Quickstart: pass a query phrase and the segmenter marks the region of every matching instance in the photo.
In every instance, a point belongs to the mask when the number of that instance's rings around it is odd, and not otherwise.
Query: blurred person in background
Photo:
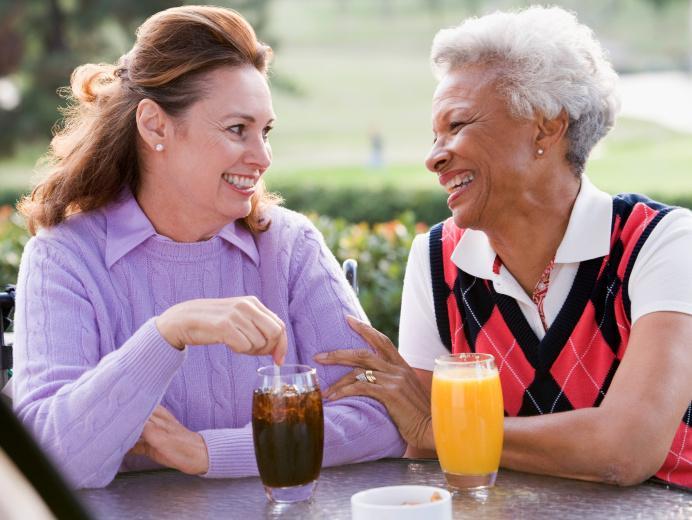
[[[414,240],[405,276],[400,324],[399,353],[387,338],[359,320],[350,321],[379,353],[338,351],[316,357],[323,363],[355,366],[326,395],[333,400],[362,394],[384,402],[409,445],[409,456],[435,454],[430,412],[430,391],[435,357],[451,353],[478,352],[493,354],[499,369],[505,404],[503,468],[624,485],[636,484],[654,475],[667,482],[692,488],[692,268],[692,215],[689,210],[669,207],[637,194],[608,195],[590,183],[584,172],[590,151],[614,124],[618,104],[615,73],[589,28],[561,8],[534,7],[518,12],[497,12],[439,32],[434,40],[431,59],[438,82],[432,105],[434,144],[425,164],[447,192],[452,217]]]
[[[65,123],[51,142],[52,171],[19,206],[34,235],[24,250],[17,289],[14,391],[16,412],[77,488],[106,486],[119,471],[165,466],[205,477],[239,477],[257,474],[251,427],[251,402],[257,368],[272,362],[311,363],[314,354],[333,345],[367,346],[349,327],[344,316],[363,312],[317,229],[304,217],[277,206],[277,199],[265,191],[261,178],[272,162],[268,136],[275,118],[266,73],[272,50],[258,41],[251,26],[235,11],[211,7],[187,6],[161,11],[138,28],[136,44],[116,65],[83,65],[74,71],[71,83],[72,102]],[[382,405],[371,399],[355,397],[325,407],[325,466],[402,454],[405,445]],[[318,367],[318,378],[325,389],[349,370],[344,367]]]

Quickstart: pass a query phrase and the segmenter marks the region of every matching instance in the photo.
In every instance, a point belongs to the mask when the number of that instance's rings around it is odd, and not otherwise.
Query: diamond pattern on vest
[[[488,296],[489,292],[487,283],[485,281],[469,275],[460,270],[456,282],[453,289],[453,296],[456,300],[461,318],[464,328],[467,343],[472,346],[475,345],[478,334],[485,326],[494,309],[494,303]]]
[[[598,279],[590,299],[595,312],[595,322],[599,324],[599,329],[606,343],[613,353],[617,353],[622,343],[622,338],[615,313],[615,307],[612,300],[619,295],[622,281],[617,274],[617,267],[621,259],[623,248],[621,240],[617,240],[612,250],[609,258],[604,264],[603,270]]]
[[[529,388],[534,380],[535,370],[526,358],[518,342],[507,327],[500,326],[504,322],[499,309],[495,308],[482,332],[477,338],[473,349],[466,349],[481,353],[488,353],[494,356],[499,370],[505,409],[509,416],[518,414],[526,394],[528,399],[533,400],[533,391]]]
[[[560,394],[565,394],[574,408],[590,407],[594,405],[599,396],[605,395],[603,389],[611,366],[616,359],[616,355],[607,344],[600,332],[600,326],[594,330],[589,324],[595,322],[595,314],[593,305],[589,304],[560,354],[550,370],[559,385]],[[552,404],[548,412],[558,411]]]
[[[520,416],[529,416],[548,413],[572,410],[574,408],[564,393],[560,391],[560,387],[550,373],[544,373],[538,372],[534,380],[528,388],[523,400],[522,406],[517,415]]]
[[[440,330],[440,337],[445,335],[453,353],[474,351],[494,354],[499,369],[506,414],[510,416],[537,415],[600,405],[608,389],[626,349],[631,326],[629,297],[627,285],[634,262],[643,244],[658,222],[671,208],[637,195],[625,194],[613,197],[613,216],[610,253],[607,257],[582,262],[567,300],[542,340],[538,340],[515,301],[509,297],[495,292],[490,281],[478,279],[456,268],[449,258],[463,233],[449,219],[438,232],[437,239],[441,244],[430,242],[431,252],[435,249],[443,264],[434,265],[431,258],[431,269],[436,314],[446,312],[450,330]],[[656,476],[666,481],[692,487],[692,402],[684,415],[664,464]],[[435,280],[444,280],[445,291],[435,291]]]
[[[686,427],[678,428],[663,466],[656,474],[657,477],[668,482],[676,482],[684,485],[688,487],[692,487],[692,479],[688,478],[692,467],[692,454],[690,448],[692,433],[692,402],[687,409],[683,418],[683,423]],[[687,480],[681,480],[685,477],[680,475],[684,470],[687,474]]]

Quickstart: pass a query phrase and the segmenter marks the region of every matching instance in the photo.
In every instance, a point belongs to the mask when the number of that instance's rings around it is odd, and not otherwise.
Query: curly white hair
[[[570,118],[567,136],[569,147],[566,158],[577,176],[582,173],[589,154],[598,141],[613,127],[620,103],[616,89],[617,75],[590,28],[578,22],[574,14],[558,7],[533,6],[526,9],[512,12],[497,12],[477,18],[471,18],[456,27],[440,30],[434,38],[431,54],[433,72],[438,80],[448,72],[469,65],[481,64],[494,67],[499,75],[498,88],[505,98],[514,117],[531,118],[538,112],[549,118],[555,117],[564,109]]]

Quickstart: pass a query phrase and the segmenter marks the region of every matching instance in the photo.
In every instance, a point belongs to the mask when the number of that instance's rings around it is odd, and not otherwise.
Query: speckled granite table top
[[[97,519],[128,519],[217,518],[250,520],[256,518],[350,519],[350,496],[367,488],[390,485],[413,484],[444,486],[444,478],[436,461],[413,461],[406,459],[389,459],[380,461],[323,469],[315,496],[311,502],[279,507],[267,502],[259,478],[211,480],[186,475],[172,471],[163,471],[121,474],[105,489],[80,491],[80,496]],[[523,518],[593,519],[638,518],[677,518],[692,519],[692,493],[649,483],[630,488],[618,488],[606,485],[540,476],[501,470],[495,487],[489,490],[455,496],[453,504],[454,518],[512,519]]]

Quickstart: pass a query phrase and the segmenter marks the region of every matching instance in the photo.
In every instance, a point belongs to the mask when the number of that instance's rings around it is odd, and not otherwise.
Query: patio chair
[[[11,520],[29,518],[88,519],[90,516],[55,467],[5,402],[0,401],[0,465],[0,481],[2,489],[0,493],[0,518]]]
[[[0,400],[4,400],[9,406],[11,395],[10,388],[6,389],[9,380],[12,374],[13,361],[12,348],[12,341],[6,332],[12,325],[12,320],[15,302],[15,287],[9,284],[2,293],[0,291],[0,393]]]
[[[11,335],[7,334],[8,329],[12,327],[12,320],[14,311],[15,299],[15,285],[7,285],[4,291],[0,293],[0,310],[1,314],[0,325],[0,391],[6,387],[12,375],[13,362],[12,345]],[[358,286],[357,273],[358,265],[356,260],[349,258],[342,263],[342,267],[344,275],[353,291],[358,295],[359,290]],[[0,396],[7,398],[6,394],[0,394]]]
[[[90,515],[28,432],[12,412],[10,399],[0,399],[0,481],[4,490],[0,495],[0,517],[12,519],[24,518],[28,512],[32,518],[50,518],[89,519]],[[11,328],[15,299],[15,286],[8,286],[0,294],[0,364],[1,370],[0,389],[6,385],[12,374],[12,349],[11,340],[6,339],[6,331]],[[348,258],[342,265],[344,274],[351,288],[358,294],[357,273],[357,261]]]
[[[15,299],[15,285],[7,285],[4,291],[0,293],[0,310],[1,314],[0,325],[0,400],[4,400],[7,405],[11,407],[12,392],[10,380],[12,375],[13,363],[12,342],[11,335],[7,334],[8,329],[12,327],[12,319],[14,311]],[[350,258],[345,260],[342,264],[343,273],[353,291],[358,295],[359,289],[358,290],[357,271],[358,265],[356,260]]]
[[[14,414],[11,408],[11,399],[2,393],[0,400],[0,486],[3,490],[0,494],[0,518],[16,519],[25,518],[53,518],[88,519],[90,516],[38,445]],[[0,389],[6,386],[12,374],[12,341],[7,336],[7,330],[11,328],[15,299],[15,286],[6,286],[0,294]]]
[[[342,268],[345,276],[349,284],[356,294],[357,296],[359,291],[358,287],[357,276],[357,271],[358,265],[356,260],[350,258],[345,260],[342,264]]]

